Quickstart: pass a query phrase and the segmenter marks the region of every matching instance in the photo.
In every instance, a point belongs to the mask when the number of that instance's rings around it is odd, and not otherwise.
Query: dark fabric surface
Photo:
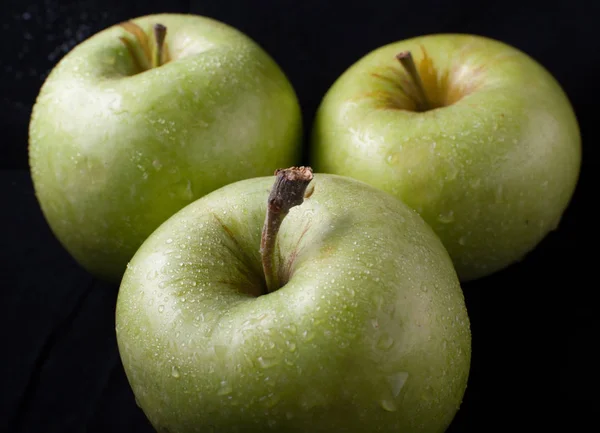
[[[598,381],[598,358],[593,350],[597,344],[598,309],[595,303],[597,254],[594,201],[597,196],[598,138],[593,103],[598,100],[599,42],[597,25],[600,7],[593,1],[547,2],[508,1],[488,3],[462,0],[395,2],[257,0],[179,1],[160,2],[153,0],[122,2],[115,0],[45,1],[9,0],[1,4],[0,96],[2,100],[0,175],[0,271],[0,336],[3,348],[0,354],[0,432],[152,432],[143,413],[138,409],[120,363],[114,332],[114,309],[118,286],[100,282],[81,269],[53,236],[42,215],[34,195],[27,164],[27,127],[32,104],[47,73],[70,48],[100,30],[124,19],[155,12],[193,12],[226,21],[255,39],[273,56],[289,76],[299,96],[307,129],[322,95],[345,68],[367,52],[383,44],[420,34],[438,32],[468,32],[494,37],[521,48],[545,65],[567,91],[579,119],[584,145],[583,167],[577,191],[558,231],[551,234],[524,261],[489,277],[464,286],[473,335],[473,357],[468,389],[461,409],[449,431],[455,432],[540,430],[542,425],[564,425],[573,432],[591,418]]]

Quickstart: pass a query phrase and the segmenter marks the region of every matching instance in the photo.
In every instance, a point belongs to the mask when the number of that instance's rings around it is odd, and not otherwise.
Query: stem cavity
[[[169,61],[169,54],[165,40],[167,31],[167,27],[159,23],[155,24],[152,28],[152,35],[150,36],[137,24],[132,21],[126,21],[119,24],[119,26],[129,33],[130,37],[119,37],[127,49],[134,63],[138,73],[161,66]]]
[[[400,62],[408,74],[414,85],[417,92],[417,98],[416,103],[418,111],[425,111],[430,110],[432,106],[428,99],[420,76],[417,70],[414,60],[410,51],[405,51],[396,55],[396,57]]]
[[[275,248],[277,235],[281,224],[291,208],[299,205],[303,203],[305,196],[306,189],[313,178],[313,172],[311,168],[302,166],[275,170],[276,179],[270,193],[268,200],[266,217],[262,232],[260,250],[267,289],[268,294],[280,288],[280,281],[275,262]]]

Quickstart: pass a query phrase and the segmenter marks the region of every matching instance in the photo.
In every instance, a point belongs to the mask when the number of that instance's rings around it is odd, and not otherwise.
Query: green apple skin
[[[461,281],[473,280],[493,273],[521,259],[557,226],[572,197],[579,176],[581,160],[580,132],[572,106],[559,84],[539,63],[518,49],[485,37],[463,34],[433,34],[389,44],[370,52],[347,69],[328,90],[318,110],[312,131],[311,164],[316,171],[352,176],[391,193],[419,212],[438,235],[450,253]],[[405,50],[411,51],[426,90],[436,109],[420,112],[402,94],[402,88],[410,90],[406,74],[395,56]]]
[[[259,248],[268,194],[275,177],[262,177],[235,182],[192,203],[167,220],[141,246],[126,269],[120,288],[116,310],[117,341],[123,365],[138,403],[158,432],[286,432],[443,432],[454,417],[465,391],[470,367],[471,346],[470,325],[459,281],[449,256],[438,237],[416,212],[385,192],[352,178],[316,173],[312,182],[314,193],[285,217],[277,239],[280,256],[278,268],[285,284],[279,289],[263,296],[264,285]]]
[[[50,227],[64,246],[83,267],[103,279],[119,282],[128,261],[147,236],[163,221],[190,202],[226,184],[249,177],[270,175],[277,168],[294,164],[299,156],[302,129],[300,108],[293,88],[276,63],[254,42],[234,28],[211,19],[192,15],[162,14],[141,17],[132,20],[149,33],[156,22],[167,26],[166,42],[172,61],[140,73],[120,37],[132,37],[123,27],[113,25],[77,46],[60,61],[44,83],[34,107],[30,124],[30,167],[37,197]]]

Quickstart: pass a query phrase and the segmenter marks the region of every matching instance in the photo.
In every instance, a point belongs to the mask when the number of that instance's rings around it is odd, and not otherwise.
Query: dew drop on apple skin
[[[387,156],[386,161],[389,165],[394,165],[398,162],[399,158],[398,153],[392,153]]]
[[[309,341],[313,340],[314,336],[314,334],[312,331],[306,330],[304,331],[303,331],[302,335],[305,341],[309,342]]]
[[[176,366],[172,366],[171,372],[171,376],[175,378],[179,378],[180,377],[180,373],[177,367]]]
[[[162,163],[158,160],[154,160],[152,163],[153,166],[156,171],[160,171],[162,167]]]
[[[454,214],[453,210],[449,210],[443,212],[438,215],[438,221],[444,224],[448,224],[453,222],[454,220]]]
[[[278,364],[279,363],[277,359],[273,358],[266,357],[260,356],[257,360],[261,368],[265,369],[270,368]]]
[[[338,347],[342,349],[346,349],[348,346],[349,348],[350,342],[347,340],[343,339],[338,342]]]
[[[447,181],[452,181],[456,179],[459,173],[459,170],[457,166],[453,164],[451,164],[448,168],[445,179]]]
[[[397,411],[397,407],[395,403],[395,402],[390,399],[382,399],[380,403],[382,408],[387,411],[389,412],[393,412]]]
[[[286,345],[288,349],[290,352],[294,352],[296,349],[296,345],[295,343],[288,340],[287,342],[286,340]]]
[[[377,342],[377,348],[381,350],[388,350],[392,347],[394,343],[394,340],[389,334],[385,333],[384,334],[380,336]]]
[[[227,381],[223,380],[220,384],[220,387],[217,393],[220,396],[228,395],[232,393],[233,392],[233,388],[232,387]]]
[[[265,407],[269,409],[274,407],[280,402],[281,398],[280,396],[273,392],[259,398],[259,400],[263,405]]]

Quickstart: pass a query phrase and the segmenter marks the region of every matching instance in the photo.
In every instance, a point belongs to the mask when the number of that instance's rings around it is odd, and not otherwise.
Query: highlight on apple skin
[[[299,103],[290,82],[272,58],[250,38],[232,27],[209,18],[193,15],[160,14],[140,17],[105,29],[78,45],[57,64],[43,85],[34,106],[30,124],[30,166],[36,195],[51,229],[70,254],[85,268],[99,278],[119,282],[128,261],[147,236],[172,214],[194,200],[228,183],[248,177],[270,175],[276,168],[295,164],[300,155],[302,124]]]
[[[291,208],[283,220],[265,216],[274,176],[243,180],[221,188],[178,211],[149,236],[131,260],[121,284],[116,307],[116,327],[119,352],[128,379],[140,407],[158,432],[182,433],[205,432],[354,433],[443,433],[459,409],[467,384],[471,355],[470,325],[461,287],[450,257],[437,236],[415,211],[385,192],[350,177],[316,173],[302,203]],[[276,237],[263,235],[260,229],[274,221],[280,224]],[[274,254],[270,266],[263,266],[270,253]],[[273,240],[271,247],[264,246],[264,238]],[[265,278],[269,268],[276,278]],[[268,287],[276,279],[280,284]]]
[[[468,281],[489,275],[523,258],[551,231],[556,228],[572,197],[578,180],[581,162],[581,141],[578,123],[568,97],[554,77],[532,57],[505,43],[476,35],[460,34],[432,34],[392,43],[373,50],[349,67],[328,90],[318,110],[311,137],[311,164],[316,171],[352,176],[390,193],[416,210],[431,225],[450,253],[461,281]]]

